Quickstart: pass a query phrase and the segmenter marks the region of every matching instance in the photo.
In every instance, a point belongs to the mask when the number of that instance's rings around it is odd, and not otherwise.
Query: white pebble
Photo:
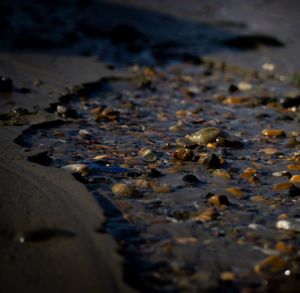
[[[290,222],[286,220],[279,220],[276,224],[276,228],[280,229],[289,230],[291,229],[291,222]]]

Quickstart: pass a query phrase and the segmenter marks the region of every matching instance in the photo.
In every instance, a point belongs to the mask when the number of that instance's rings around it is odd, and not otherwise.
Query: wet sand
[[[14,11],[11,5],[2,4],[2,14],[7,12],[7,17],[2,17],[1,35],[4,42],[0,55],[1,75],[12,77],[14,88],[12,92],[0,94],[1,116],[1,157],[0,182],[2,187],[0,193],[0,237],[1,245],[0,276],[1,290],[8,292],[30,291],[69,292],[128,292],[133,291],[135,275],[128,276],[125,256],[120,253],[120,239],[106,228],[109,218],[85,186],[68,173],[53,166],[44,167],[27,159],[48,150],[48,146],[21,147],[14,141],[32,125],[41,124],[50,129],[54,126],[53,121],[63,119],[50,109],[63,97],[87,83],[92,83],[107,78],[133,75],[126,70],[110,70],[114,67],[124,67],[135,63],[155,66],[175,62],[199,63],[198,57],[212,57],[228,61],[232,64],[258,70],[265,63],[275,63],[277,77],[297,71],[299,67],[297,55],[299,44],[296,31],[297,21],[295,15],[297,4],[293,1],[283,14],[279,0],[275,6],[258,1],[250,7],[239,6],[233,1],[225,10],[216,3],[199,7],[192,1],[190,7],[183,10],[180,3],[160,5],[152,1],[145,5],[138,1],[101,3],[97,1],[90,6],[83,3],[62,6],[55,2],[52,8],[55,21],[42,14],[43,7],[34,6],[29,18],[34,20],[26,30],[26,18],[20,18],[15,27],[9,25],[9,15],[18,17],[31,10],[18,2]],[[231,46],[219,46],[226,40],[235,40],[243,34],[261,33],[271,37],[252,40],[246,51],[237,50]],[[64,25],[62,15],[70,15],[70,27]],[[40,17],[44,18],[44,30],[36,30]],[[252,20],[247,9],[260,12]],[[131,41],[122,39],[122,33],[131,34]],[[128,271],[133,274],[139,270],[139,262],[135,268]],[[153,30],[153,20],[162,28]],[[82,11],[82,19],[74,17]],[[258,261],[261,256],[257,253],[254,258]],[[16,30],[3,30],[6,26]],[[200,274],[197,279],[206,278]]]

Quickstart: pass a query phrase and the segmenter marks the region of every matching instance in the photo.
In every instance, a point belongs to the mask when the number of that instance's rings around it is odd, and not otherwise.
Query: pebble
[[[137,194],[137,191],[131,186],[127,184],[121,183],[117,183],[113,185],[112,190],[113,193],[118,195],[129,196],[133,196]]]
[[[280,171],[272,173],[272,175],[276,177],[287,176],[289,178],[291,177],[291,173],[287,171],[283,170],[284,171]]]
[[[251,84],[247,82],[239,82],[238,86],[239,90],[244,91],[248,91],[252,89],[253,88]]]
[[[225,190],[228,192],[232,195],[238,198],[243,198],[245,194],[244,191],[243,191],[239,188],[233,187],[229,187]]]
[[[300,175],[294,175],[290,178],[290,182],[294,184],[295,186],[300,187]]]
[[[149,162],[154,162],[158,160],[161,155],[158,153],[150,149],[146,148],[142,148],[139,152],[139,155],[145,160]]]
[[[3,76],[0,76],[0,92],[11,92],[13,89],[13,83],[11,79],[7,77]]]
[[[249,98],[237,96],[230,96],[225,99],[224,99],[223,103],[227,105],[240,105],[245,103],[249,101]]]
[[[231,282],[236,280],[237,278],[236,274],[233,272],[229,271],[225,271],[220,274],[220,279],[224,282]]]
[[[233,179],[232,178],[231,174],[228,171],[224,170],[218,169],[216,170],[212,173],[215,177],[216,176],[220,177],[227,180]]]
[[[200,157],[198,161],[200,164],[209,169],[218,169],[221,165],[221,161],[219,157],[217,155],[213,154],[209,154],[203,153],[204,154],[200,154]]]
[[[262,152],[268,155],[274,155],[279,153],[279,151],[275,148],[268,147],[266,148],[260,149],[259,152]]]
[[[208,145],[206,144],[211,143],[215,142],[217,137],[222,137],[226,134],[220,129],[215,127],[207,127],[209,128],[204,128],[195,132],[195,133],[188,135],[185,136],[187,139],[198,144],[199,145]]]
[[[169,193],[171,190],[170,186],[168,184],[164,183],[160,185],[158,185],[154,182],[150,182],[150,186],[154,192],[161,193]]]
[[[288,263],[287,262],[282,256],[277,255],[273,255],[264,259],[257,264],[256,264],[254,269],[256,273],[263,273],[270,274],[277,273],[281,271],[282,271],[288,267]]]
[[[282,220],[277,221],[276,226],[277,229],[290,230],[297,232],[300,232],[300,222],[299,220],[295,220],[293,221],[284,219]]]
[[[275,184],[273,189],[275,192],[279,192],[283,191],[285,194],[293,197],[295,196],[299,196],[300,194],[300,188],[297,188],[294,184],[290,183],[278,183],[280,184]]]
[[[57,105],[57,107],[56,111],[59,116],[66,118],[77,118],[78,116],[77,111],[73,109],[71,109],[65,106],[59,105]]]
[[[262,69],[266,71],[271,71],[271,72],[275,70],[275,65],[271,63],[265,63],[262,65]]]
[[[296,164],[292,164],[288,165],[288,168],[289,170],[300,171],[300,164],[294,165]]]
[[[269,137],[274,137],[276,138],[283,137],[285,136],[285,132],[283,130],[279,129],[264,129],[262,132],[263,135]]]
[[[79,133],[80,136],[85,137],[89,137],[90,136],[90,132],[84,129],[80,129],[78,133]]]
[[[210,197],[209,197],[208,201],[210,201],[208,202],[214,205],[217,206],[225,205],[228,206],[230,203],[228,199],[225,195],[214,195]]]
[[[281,253],[288,254],[292,254],[297,252],[297,247],[293,245],[285,243],[286,242],[280,241],[278,242],[277,242],[275,246],[276,250],[280,252]]]
[[[181,179],[184,181],[190,183],[199,183],[199,179],[195,176],[192,174],[188,174],[186,175]]]
[[[211,221],[216,219],[219,214],[216,208],[215,207],[212,207],[208,208],[201,213],[195,217],[193,219],[197,222],[206,222]]]
[[[89,169],[87,165],[85,164],[71,164],[63,166],[60,168],[71,171],[73,173],[78,173],[82,175],[83,176],[84,176],[88,175],[90,170]]]
[[[179,148],[181,149],[177,149],[173,154],[173,157],[176,159],[184,161],[191,161],[193,159],[194,155],[193,151],[189,149],[185,148]]]

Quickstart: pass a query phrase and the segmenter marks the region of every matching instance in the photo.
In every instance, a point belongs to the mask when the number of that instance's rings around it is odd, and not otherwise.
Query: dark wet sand
[[[257,1],[249,7],[230,1],[229,7],[222,9],[215,0],[213,4],[200,6],[192,1],[190,6],[175,9],[176,5],[168,2],[162,5],[156,1],[143,5],[141,1],[127,1],[118,7],[117,1],[109,5],[104,5],[105,17],[97,17],[97,12],[102,10],[101,1],[95,1],[94,7],[72,5],[79,11],[71,11],[71,15],[79,13],[81,9],[94,10],[95,14],[85,27],[85,44],[78,35],[79,41],[72,43],[72,36],[65,42],[65,28],[58,32],[64,37],[55,44],[56,36],[46,34],[46,38],[54,42],[43,44],[44,48],[35,45],[35,36],[40,42],[40,32],[34,31],[32,35],[22,26],[21,9],[14,11],[10,10],[12,5],[0,4],[7,9],[1,9],[1,37],[4,42],[0,54],[0,74],[11,77],[14,83],[14,92],[0,94],[1,113],[8,112],[15,108],[26,108],[31,114],[15,125],[0,125],[0,147],[1,151],[0,170],[0,291],[7,292],[125,292],[134,291],[124,282],[123,259],[118,253],[118,246],[112,236],[101,232],[106,220],[104,213],[94,199],[85,188],[69,174],[52,167],[45,167],[28,161],[27,157],[34,154],[15,144],[14,140],[32,124],[56,120],[57,116],[44,111],[50,103],[54,103],[66,92],[66,88],[100,80],[102,78],[123,74],[118,71],[110,71],[101,61],[113,64],[123,64],[128,58],[134,62],[144,62],[144,49],[127,53],[119,58],[118,43],[112,48],[100,44],[99,49],[94,37],[90,38],[86,35],[102,34],[97,28],[114,27],[117,22],[127,22],[145,32],[152,52],[156,53],[157,61],[161,61],[166,57],[161,52],[167,51],[167,60],[182,58],[186,50],[189,54],[223,58],[235,64],[257,68],[266,62],[275,63],[283,73],[293,73],[299,69],[299,52],[297,8],[297,1],[290,1],[290,5],[282,6],[282,1],[276,1],[274,7],[266,1]],[[278,48],[263,46],[262,50],[234,51],[226,46],[221,50],[214,40],[223,40],[224,35],[230,39],[245,33],[261,32],[282,41],[285,46]],[[21,19],[15,33],[8,29],[9,14],[15,15]],[[195,19],[201,19],[201,23],[209,24],[209,37],[204,38],[207,26],[197,38],[198,30],[203,30],[203,24],[199,25]],[[20,88],[29,88],[32,92],[25,94],[20,92]],[[47,31],[56,31],[56,27],[45,25]],[[61,10],[54,10],[54,15],[59,11],[68,12],[66,8],[58,6]],[[154,30],[151,20],[155,20],[159,29]],[[168,41],[175,39],[169,35],[175,36],[176,46]],[[43,22],[43,18],[35,18],[38,24]],[[143,15],[150,15],[149,19],[144,22]],[[178,28],[182,28],[182,33],[177,36]],[[44,150],[36,148],[35,154]],[[76,31],[76,27],[71,29],[71,33]]]

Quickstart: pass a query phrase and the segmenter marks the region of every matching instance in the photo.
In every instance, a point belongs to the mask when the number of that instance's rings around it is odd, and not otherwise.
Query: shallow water
[[[299,190],[295,185],[280,189],[276,184],[289,182],[289,177],[300,173],[299,162],[299,107],[285,108],[280,103],[281,99],[292,93],[298,96],[300,91],[269,76],[238,73],[207,63],[200,66],[181,64],[164,68],[131,68],[133,75],[132,79],[104,80],[97,89],[84,94],[75,94],[65,106],[77,111],[78,119],[67,119],[60,125],[51,127],[35,126],[17,140],[25,147],[46,149],[50,165],[60,168],[69,164],[87,164],[89,174],[75,174],[76,178],[85,184],[105,210],[108,217],[105,229],[117,239],[126,258],[125,277],[133,285],[152,291],[186,291],[213,290],[233,292],[243,289],[269,291],[279,284],[288,290],[297,284],[296,277],[299,273],[299,233],[276,229],[276,222],[281,218],[294,219],[300,217]],[[215,143],[193,148],[193,158],[188,161],[176,160],[173,154],[178,147],[176,140],[205,127],[218,127],[227,133],[228,139],[242,143],[240,148],[220,146]],[[197,159],[205,153],[218,155],[222,165],[216,170],[203,166]],[[281,266],[276,263],[261,271],[254,267],[269,255],[279,255],[286,264]],[[113,184],[121,182],[133,187],[135,191],[131,197],[112,193]],[[281,129],[286,134],[279,137],[269,137],[262,134],[263,129]],[[215,214],[208,219],[199,221],[198,216],[213,206]],[[240,81],[251,83],[252,89],[244,91],[229,85],[238,85]],[[226,195],[226,204],[218,204],[212,200],[213,195]],[[193,174],[200,181],[193,183],[187,182],[182,179],[186,174]],[[288,252],[278,249],[279,242],[295,248]],[[285,176],[274,176],[273,172],[289,171]],[[151,150],[150,156],[142,156],[143,148]],[[230,278],[224,278],[224,272],[231,272]],[[80,135],[79,130],[87,130],[87,135]],[[234,104],[228,98],[239,97]],[[223,171],[228,172],[223,176],[216,176]],[[109,107],[113,110],[104,112]],[[231,186],[238,190],[232,191]]]

